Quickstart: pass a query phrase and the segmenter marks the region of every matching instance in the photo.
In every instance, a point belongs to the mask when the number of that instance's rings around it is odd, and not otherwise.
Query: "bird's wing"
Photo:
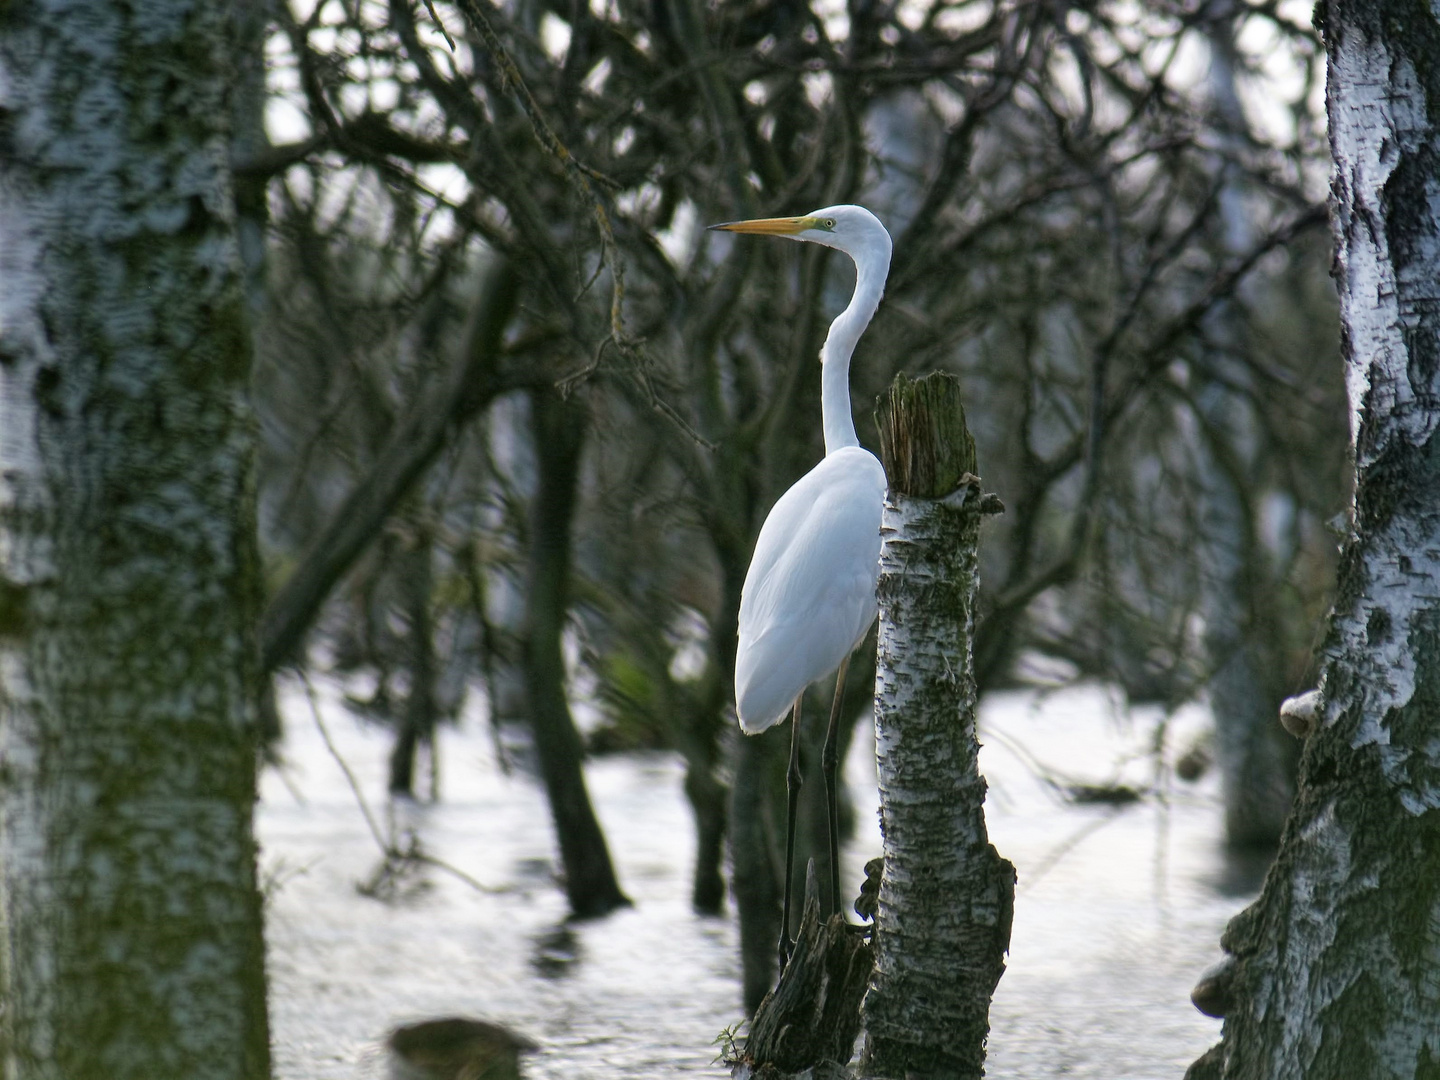
[[[874,456],[859,448],[846,448],[829,455],[778,500],[762,527],[742,594],[736,667],[737,707],[745,730],[758,731],[776,722],[807,684],[831,672],[864,634],[874,616],[880,542],[879,531],[885,485],[883,470]]]

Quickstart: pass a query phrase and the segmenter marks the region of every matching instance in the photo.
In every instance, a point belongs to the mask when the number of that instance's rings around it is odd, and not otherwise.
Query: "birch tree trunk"
[[[1227,927],[1222,943],[1233,958],[1223,1040],[1189,1070],[1192,1078],[1395,1080],[1440,1077],[1440,588],[1440,303],[1440,217],[1440,16],[1433,7],[1390,0],[1329,0],[1316,12],[1328,45],[1328,126],[1334,162],[1332,217],[1357,478],[1352,531],[1342,555],[1335,606],[1323,653],[1323,707],[1303,754],[1296,803],[1261,897]]]
[[[864,1076],[976,1078],[982,1077],[989,1002],[1003,970],[1011,927],[1016,872],[989,844],[982,808],[986,787],[977,767],[976,696],[971,649],[978,578],[977,545],[981,509],[973,440],[967,432],[955,377],[937,374],[912,384],[898,376],[880,416],[882,453],[890,486],[883,515],[875,715],[884,863],[875,936],[877,961],[864,1007],[866,1043],[861,1065]]]
[[[253,426],[246,399],[249,354],[229,171],[232,73],[228,6],[184,0],[74,3],[28,0],[0,6],[0,776],[0,843],[5,1075],[13,1080],[260,1078],[269,1074],[261,911],[251,827],[257,746],[255,621],[259,584],[253,517]]]

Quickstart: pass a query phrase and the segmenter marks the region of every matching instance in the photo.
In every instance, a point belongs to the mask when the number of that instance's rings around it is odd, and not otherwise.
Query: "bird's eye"
[[[830,229],[834,228],[836,223],[834,219],[825,219],[823,223],[825,228]]]

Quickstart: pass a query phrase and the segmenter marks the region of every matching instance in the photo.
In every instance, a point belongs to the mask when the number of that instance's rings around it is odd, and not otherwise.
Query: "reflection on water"
[[[269,895],[268,930],[276,1075],[284,1080],[383,1077],[381,1041],[395,1025],[457,1013],[500,1022],[541,1044],[525,1068],[535,1080],[658,1080],[679,1075],[722,1077],[711,1040],[740,1017],[739,967],[734,923],[695,916],[688,907],[693,835],[678,759],[649,754],[593,762],[586,775],[623,885],[637,905],[598,922],[566,923],[564,896],[555,884],[551,824],[542,791],[531,778],[497,768],[491,739],[476,721],[442,733],[442,804],[396,806],[385,827],[400,837],[412,832],[424,852],[469,874],[484,892],[437,867],[412,868],[384,902],[361,895],[355,886],[374,881],[381,858],[342,773],[328,754],[299,696],[288,700],[287,776],[267,773],[257,822]],[[1258,887],[1264,860],[1236,865],[1222,855],[1213,777],[1193,787],[1168,781],[1154,761],[1155,714],[1120,715],[1104,692],[1093,687],[1041,697],[1033,693],[994,695],[982,709],[982,765],[991,784],[987,812],[993,841],[1019,871],[1011,956],[994,1001],[988,1075],[1006,1080],[1072,1077],[1111,1080],[1175,1077],[1218,1036],[1219,1022],[1199,1015],[1187,1000],[1193,980],[1216,959],[1222,926]],[[358,727],[329,699],[329,730],[374,807],[383,807],[388,739],[383,732]],[[847,890],[863,881],[863,863],[881,847],[874,812],[860,812],[860,833],[845,853]],[[845,771],[858,805],[875,805],[871,740],[858,737]],[[1139,802],[1070,802],[1063,791],[1110,785],[1147,792]],[[1199,712],[1171,719],[1168,739],[1182,750]]]
[[[534,939],[532,953],[532,964],[537,974],[552,979],[564,977],[572,972],[581,955],[579,938],[568,922],[543,932]]]

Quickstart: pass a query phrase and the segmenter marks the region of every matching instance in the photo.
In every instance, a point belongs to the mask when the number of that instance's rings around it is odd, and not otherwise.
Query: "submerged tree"
[[[1209,15],[1192,5],[1054,5],[968,0],[823,11],[798,3],[695,4],[331,0],[278,11],[272,54],[276,114],[293,118],[287,140],[253,161],[270,179],[282,312],[265,333],[266,523],[278,568],[325,532],[293,491],[308,491],[330,514],[373,452],[377,414],[411,412],[433,355],[458,337],[476,270],[501,253],[516,267],[518,300],[494,357],[503,375],[472,414],[488,431],[452,425],[424,483],[437,520],[436,595],[452,573],[498,608],[521,610],[533,467],[508,391],[585,390],[590,422],[576,489],[573,589],[565,617],[611,721],[607,744],[667,746],[683,753],[697,826],[696,906],[719,909],[723,828],[733,830],[731,888],[741,913],[747,1002],[753,1006],[772,981],[784,733],[727,751],[736,608],[751,546],[769,504],[820,457],[817,354],[826,323],[849,289],[848,269],[825,252],[725,251],[704,224],[860,201],[878,212],[897,239],[887,296],[854,360],[853,393],[863,401],[903,371],[946,369],[962,375],[987,476],[1011,511],[992,527],[977,606],[976,677],[980,691],[1018,679],[1035,652],[1171,705],[1199,692],[1234,638],[1219,621],[1206,648],[1197,506],[1231,435],[1245,439],[1248,473],[1237,483],[1215,547],[1248,564],[1224,569],[1256,597],[1247,634],[1280,644],[1279,690],[1302,689],[1296,642],[1321,608],[1332,545],[1321,524],[1339,508],[1344,451],[1322,432],[1341,413],[1339,369],[1313,328],[1331,317],[1318,267],[1320,128],[1308,105],[1316,40],[1283,6],[1244,7],[1236,23],[1235,79],[1261,84],[1281,117],[1224,130],[1189,58],[1205,55]],[[471,629],[492,703],[514,698],[523,619],[451,608]],[[1282,86],[1265,74],[1273,54],[1300,78]],[[847,722],[867,707],[857,663]],[[828,890],[828,851],[813,850]],[[1237,207],[1250,227],[1226,233]]]
[[[1225,1013],[1224,1038],[1187,1074],[1195,1080],[1281,1080],[1341,1077],[1403,1080],[1440,1075],[1440,741],[1440,535],[1440,313],[1433,300],[1440,275],[1440,224],[1433,210],[1440,188],[1436,165],[1440,128],[1440,17],[1407,3],[1329,0],[1317,9],[1328,52],[1327,104],[1334,161],[1332,216],[1356,473],[1354,501],[1322,663],[1319,710],[1295,709],[1289,725],[1307,736],[1296,801],[1278,857],[1258,901],[1231,922],[1221,942],[1230,957],[1216,1011]]]
[[[550,388],[531,394],[530,411],[538,475],[532,506],[524,659],[526,689],[541,774],[547,790],[564,863],[566,888],[572,911],[579,916],[599,916],[629,902],[617,882],[605,840],[589,800],[582,768],[582,748],[567,701],[561,635],[569,604],[574,507],[587,419],[583,401],[566,400]]]
[[[246,396],[250,354],[229,160],[233,74],[229,6],[162,1],[145,5],[30,3],[0,7],[0,742],[6,780],[0,809],[5,1057],[8,1077],[78,1080],[179,1076],[259,1080],[269,1075],[263,940],[252,827],[257,752],[255,619],[260,592],[254,529],[253,421]]]

